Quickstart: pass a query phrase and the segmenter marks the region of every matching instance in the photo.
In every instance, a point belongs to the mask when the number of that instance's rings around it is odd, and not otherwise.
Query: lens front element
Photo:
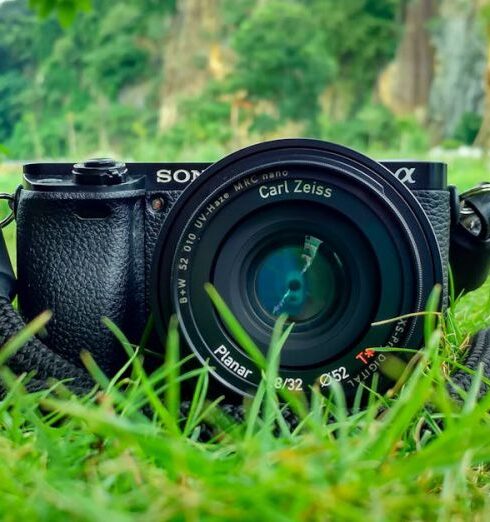
[[[306,235],[302,237],[298,237],[296,241],[283,246],[275,246],[260,254],[256,273],[250,275],[255,281],[255,289],[256,297],[262,311],[274,321],[280,314],[287,314],[289,322],[300,323],[305,323],[321,316],[325,317],[331,314],[333,308],[338,304],[342,288],[345,284],[342,264],[336,254],[330,251],[323,241],[314,236]]]

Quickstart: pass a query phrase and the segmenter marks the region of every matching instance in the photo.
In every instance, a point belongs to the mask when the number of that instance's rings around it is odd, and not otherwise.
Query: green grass
[[[156,373],[147,377],[133,352],[133,376],[124,383],[101,383],[105,391],[82,400],[70,396],[62,387],[56,385],[53,393],[25,394],[21,383],[3,367],[0,374],[11,390],[0,406],[0,513],[5,520],[84,520],[110,522],[133,520],[248,520],[252,521],[333,520],[482,520],[490,519],[490,441],[489,397],[476,402],[473,391],[463,396],[463,406],[453,403],[447,394],[444,380],[460,355],[468,334],[490,323],[490,279],[484,288],[463,298],[450,313],[450,320],[429,326],[422,358],[398,396],[391,398],[371,394],[368,409],[347,413],[340,390],[336,389],[328,400],[315,393],[311,409],[306,411],[300,397],[287,398],[302,421],[297,429],[290,430],[283,417],[280,403],[273,387],[277,358],[284,335],[280,321],[272,341],[264,380],[243,424],[234,423],[205,400],[208,378],[205,369],[199,372],[197,391],[186,423],[180,423],[177,411],[179,396],[178,333],[169,336],[166,364]],[[485,163],[465,161],[454,168],[451,181],[465,188],[486,177]],[[214,301],[249,352],[255,350],[211,290]],[[202,419],[215,428],[215,438],[206,444],[197,440]],[[18,182],[15,174],[0,176],[0,185],[11,190]],[[154,411],[152,418],[140,414],[144,404]],[[97,376],[95,365],[87,358],[88,365]]]

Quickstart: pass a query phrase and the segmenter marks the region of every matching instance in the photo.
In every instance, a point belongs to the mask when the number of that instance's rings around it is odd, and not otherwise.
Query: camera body
[[[226,341],[221,341],[213,330],[213,348],[204,355],[192,337],[199,325],[189,326],[191,321],[221,322],[200,294],[197,317],[184,309],[192,299],[194,282],[185,280],[197,244],[203,245],[200,233],[220,212],[226,217],[229,202],[236,196],[229,190],[220,192],[220,187],[232,182],[237,195],[249,190],[262,205],[274,200],[274,208],[281,214],[289,198],[300,197],[321,237],[323,226],[316,207],[337,193],[337,186],[301,180],[293,171],[299,160],[281,151],[294,149],[308,168],[320,168],[320,163],[303,155],[311,148],[335,166],[339,187],[352,176],[367,186],[366,169],[376,173],[367,177],[395,217],[409,221],[412,213],[420,214],[425,232],[423,252],[413,256],[418,274],[403,283],[411,299],[417,301],[416,309],[405,300],[403,306],[392,306],[396,312],[420,312],[434,283],[443,285],[444,307],[447,302],[450,234],[451,222],[458,211],[457,195],[447,184],[446,164],[434,162],[390,161],[378,163],[343,147],[312,140],[279,140],[240,151],[213,165],[202,163],[120,163],[110,160],[91,160],[83,164],[53,163],[28,164],[24,168],[24,184],[16,194],[18,295],[20,311],[29,320],[48,308],[54,312],[43,341],[64,358],[81,366],[80,351],[88,350],[105,373],[112,375],[123,365],[126,353],[100,318],[108,317],[137,345],[152,315],[160,337],[154,336],[152,350],[163,353],[166,322],[172,313],[178,313],[185,342],[203,363],[209,360],[224,371],[216,370],[217,380],[243,395],[254,386],[247,380],[259,377],[240,349],[233,353],[230,332],[225,333]],[[293,335],[291,352],[285,355],[285,375],[278,387],[301,389],[320,377],[327,387],[333,377],[352,388],[378,371],[384,357],[381,353],[374,358],[367,345],[366,328],[377,319],[390,319],[381,312],[372,313],[366,326],[349,343],[361,343],[347,355],[344,350],[332,348],[328,365],[318,362],[318,345],[310,348],[300,318],[296,342]],[[402,271],[383,279],[396,259],[404,264],[404,255],[379,252],[379,265],[369,269],[371,248],[385,249],[382,245],[370,247],[359,237],[358,271],[366,267],[366,281],[332,297],[331,314],[343,307],[342,294],[347,294],[360,303],[378,288],[380,306],[406,294],[395,288]],[[260,209],[251,211],[259,229],[245,231],[244,241],[234,241],[241,233],[223,232],[216,245],[196,255],[196,272],[203,271],[201,284],[211,279],[246,329],[250,318],[240,313],[243,304],[234,304],[238,290],[227,283],[227,271],[233,280],[233,262],[219,259],[207,272],[201,268],[218,250],[237,251],[262,233],[259,227],[269,219]],[[420,320],[396,320],[384,334],[383,345],[404,346],[409,334],[411,344],[422,342]],[[353,190],[361,212],[359,219],[353,204],[351,220],[365,220],[374,238],[378,221],[388,226],[391,218],[383,214],[369,194]],[[416,232],[408,226],[405,237],[395,232],[386,232],[386,241],[421,244]],[[255,319],[260,328],[250,334],[259,345],[265,342],[267,319]],[[409,199],[409,208],[401,209],[395,191]],[[193,220],[194,233],[178,221],[184,217]],[[356,271],[343,264],[349,279],[355,282]],[[178,247],[171,237],[177,233],[186,235]],[[296,364],[309,377],[296,377]],[[192,214],[207,200],[200,217]],[[319,341],[321,346],[331,345],[328,336]],[[272,150],[279,160],[264,157]],[[341,343],[338,331],[331,343]],[[271,226],[273,231],[279,227],[279,217]],[[350,329],[339,319],[339,328]],[[330,271],[328,258],[323,271]],[[303,355],[295,346],[305,346]],[[248,208],[244,198],[240,209]],[[343,162],[348,157],[349,171]],[[287,210],[281,220],[289,219]],[[374,337],[368,342],[381,342]]]
[[[109,160],[87,162],[91,178],[85,183],[75,179],[74,164],[29,164],[24,167],[24,185],[18,192],[15,212],[18,226],[17,247],[18,300],[21,313],[29,320],[45,310],[53,310],[53,317],[47,329],[45,342],[63,357],[81,365],[80,352],[86,350],[92,353],[103,371],[111,375],[122,366],[125,356],[120,344],[100,319],[106,317],[115,323],[133,343],[139,341],[149,317],[149,284],[152,256],[157,238],[167,215],[186,185],[209,165],[199,163],[185,164],[118,164]],[[99,183],[111,168],[122,169],[123,177],[108,185]],[[166,177],[177,175],[177,180],[168,182]]]
[[[18,293],[20,310],[29,320],[48,308],[55,313],[48,327],[45,341],[67,359],[77,361],[81,350],[87,350],[95,354],[98,364],[110,375],[120,367],[125,356],[113,335],[101,322],[101,317],[108,317],[135,343],[140,339],[150,312],[150,284],[151,264],[157,238],[168,214],[185,188],[211,165],[203,163],[129,163],[119,167],[127,170],[124,177],[112,185],[98,184],[109,168],[117,168],[117,163],[104,160],[87,162],[93,178],[81,181],[76,179],[77,166],[70,164],[29,164],[24,167],[24,188],[19,192],[16,213],[18,228],[17,247]],[[389,170],[414,193],[431,222],[438,240],[446,274],[449,244],[450,212],[450,196],[446,182],[446,166],[440,162],[384,162]]]

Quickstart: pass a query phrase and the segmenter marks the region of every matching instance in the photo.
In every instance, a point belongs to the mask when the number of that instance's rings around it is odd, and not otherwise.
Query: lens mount
[[[442,262],[436,238],[427,217],[411,192],[380,164],[349,149],[332,144],[313,140],[279,140],[244,149],[213,165],[183,193],[170,213],[158,239],[152,266],[153,311],[160,336],[166,336],[165,327],[172,313],[177,313],[185,341],[201,362],[209,361],[213,373],[222,384],[242,395],[252,394],[260,381],[260,372],[213,309],[204,288],[205,283],[212,282],[260,349],[266,354],[275,319],[284,312],[295,325],[281,354],[279,386],[305,390],[317,382],[326,391],[333,379],[340,381],[348,395],[376,373],[385,358],[384,354],[371,352],[369,348],[381,346],[420,346],[421,330],[417,319],[400,318],[392,323],[372,326],[376,322],[423,310],[428,295],[435,284],[442,281]]]

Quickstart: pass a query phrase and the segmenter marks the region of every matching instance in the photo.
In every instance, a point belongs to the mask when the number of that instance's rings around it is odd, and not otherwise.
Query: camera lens
[[[328,316],[339,302],[341,291],[346,287],[342,264],[338,256],[324,245],[323,241],[313,235],[304,235],[280,245],[275,244],[261,252],[255,264],[257,268],[249,275],[255,282],[254,287],[255,295],[261,311],[273,320],[282,314],[286,314],[290,322],[305,323],[321,316]]]
[[[421,311],[433,286],[443,280],[442,262],[436,238],[427,217],[411,192],[380,164],[351,150],[328,143],[311,140],[281,140],[244,149],[213,165],[184,192],[170,212],[158,239],[152,265],[153,294],[152,305],[158,331],[165,338],[165,327],[172,313],[177,313],[186,344],[202,363],[208,362],[216,379],[227,388],[242,395],[253,394],[260,381],[261,373],[233,331],[212,307],[204,288],[206,283],[212,283],[258,348],[267,354],[275,322],[283,313],[294,327],[281,352],[278,387],[307,391],[316,383],[326,393],[333,377],[342,384],[349,397],[362,384],[369,384],[387,356],[371,351],[373,347],[419,347],[423,336],[419,318],[405,315]]]
[[[272,330],[279,314],[287,314],[289,322],[294,322],[294,329],[282,353],[283,367],[304,368],[320,365],[334,359],[362,337],[373,318],[379,301],[380,268],[371,243],[353,221],[341,213],[312,201],[308,203],[299,199],[270,204],[244,216],[228,234],[224,232],[231,220],[224,214],[223,222],[219,217],[212,227],[222,239],[216,244],[214,260],[207,259],[205,249],[194,261],[206,271],[212,269],[209,278],[257,345],[266,355]],[[392,260],[393,248],[380,233],[379,248],[386,250],[386,263]],[[392,270],[385,278],[398,285],[398,273]],[[200,285],[197,273],[196,286]]]

